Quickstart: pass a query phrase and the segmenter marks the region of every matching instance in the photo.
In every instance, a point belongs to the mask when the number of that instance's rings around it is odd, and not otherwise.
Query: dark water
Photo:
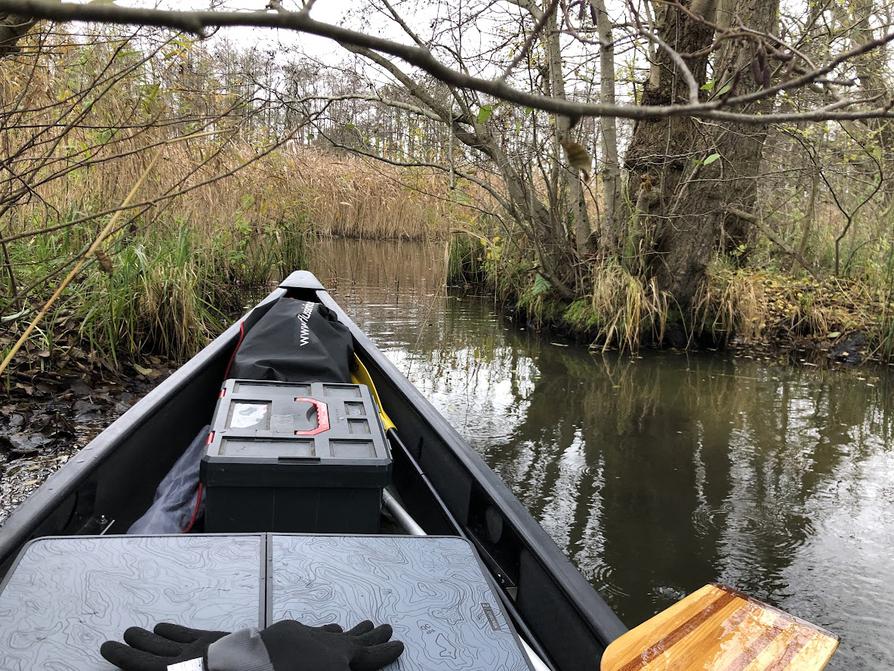
[[[584,348],[536,335],[504,320],[489,299],[445,294],[443,246],[338,241],[321,244],[315,254],[314,271],[373,340],[488,461],[629,626],[635,625],[706,582],[720,580],[839,634],[842,641],[829,669],[894,669],[894,376],[881,371],[833,371],[789,367],[719,355],[646,354],[639,358],[591,354]]]

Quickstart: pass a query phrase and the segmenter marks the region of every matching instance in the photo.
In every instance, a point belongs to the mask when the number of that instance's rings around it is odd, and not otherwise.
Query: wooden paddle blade
[[[725,586],[710,583],[618,638],[609,645],[602,657],[601,671],[681,671],[686,670],[723,671],[817,671],[825,667],[838,645],[838,637],[818,627]]]

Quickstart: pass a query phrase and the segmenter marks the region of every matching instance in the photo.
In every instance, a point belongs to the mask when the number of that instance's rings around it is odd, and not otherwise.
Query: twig
[[[782,249],[785,253],[789,255],[813,277],[817,280],[817,275],[816,271],[806,259],[796,250],[790,247],[773,233],[763,222],[759,217],[734,207],[727,207],[726,212],[734,216],[743,219],[753,224],[764,233],[768,239]]]
[[[504,81],[519,63],[525,58],[539,35],[543,30],[552,13],[556,11],[558,0],[552,0],[542,13],[530,34],[519,52],[506,68],[497,81]]]

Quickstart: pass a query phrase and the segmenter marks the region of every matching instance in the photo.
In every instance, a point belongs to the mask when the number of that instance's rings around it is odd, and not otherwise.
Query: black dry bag
[[[321,304],[290,298],[280,298],[246,334],[238,348],[227,376],[234,379],[276,380],[291,382],[326,382],[347,383],[351,382],[350,371],[353,366],[353,342],[348,328],[338,320],[334,312]]]

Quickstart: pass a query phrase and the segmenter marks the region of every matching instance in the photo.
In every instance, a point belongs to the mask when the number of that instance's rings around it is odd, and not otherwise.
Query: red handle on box
[[[294,402],[306,402],[312,404],[315,408],[317,420],[317,427],[307,430],[296,430],[294,435],[311,436],[330,430],[330,426],[328,412],[328,406],[324,403],[316,399],[305,397],[296,397]]]

